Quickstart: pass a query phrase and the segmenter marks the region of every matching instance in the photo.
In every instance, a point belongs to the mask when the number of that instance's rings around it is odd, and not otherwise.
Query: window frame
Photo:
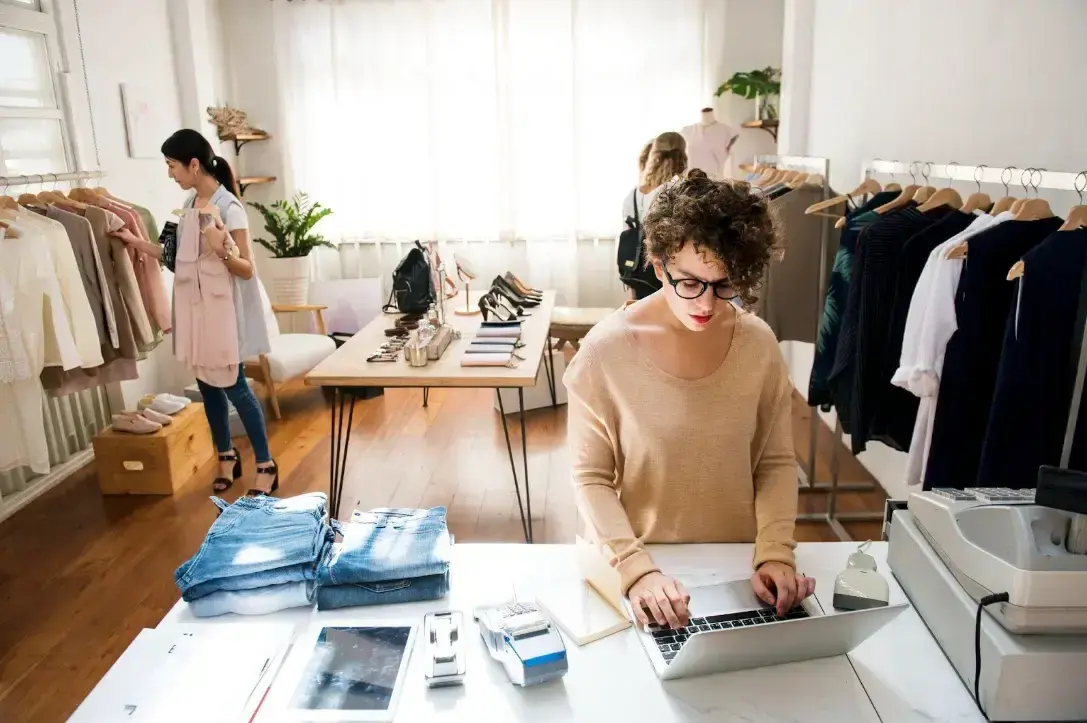
[[[27,33],[35,33],[44,36],[46,47],[46,71],[52,87],[55,106],[44,108],[6,106],[0,105],[0,120],[18,119],[37,120],[55,120],[58,124],[64,158],[64,168],[56,169],[56,172],[67,172],[71,167],[74,156],[67,107],[67,89],[64,82],[63,53],[54,0],[40,0],[41,10],[36,10],[0,3],[0,28]]]

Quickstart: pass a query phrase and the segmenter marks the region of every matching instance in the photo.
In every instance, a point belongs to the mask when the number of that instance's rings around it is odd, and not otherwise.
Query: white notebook
[[[559,583],[536,595],[536,603],[560,628],[563,632],[579,646],[590,643],[630,627],[631,621],[620,614],[610,605],[582,578]]]

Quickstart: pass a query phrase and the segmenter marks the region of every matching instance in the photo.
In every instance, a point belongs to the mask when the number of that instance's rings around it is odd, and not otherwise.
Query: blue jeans
[[[290,608],[311,606],[313,602],[314,584],[311,579],[298,582],[287,583],[246,590],[220,590],[194,600],[189,604],[189,609],[195,617],[212,617],[230,613],[248,615],[258,615],[267,614]]]
[[[239,365],[239,376],[234,385],[224,388],[210,386],[197,378],[197,384],[202,397],[205,412],[217,450],[221,455],[230,452],[233,447],[230,431],[228,399],[237,411],[252,445],[257,465],[272,461],[269,447],[268,436],[262,408],[245,379],[243,365]]]
[[[439,599],[445,596],[449,589],[449,571],[445,573],[391,581],[323,586],[317,589],[317,604],[319,610],[324,610],[358,606],[397,604]]]
[[[380,508],[367,512],[355,511],[350,522],[344,528],[342,543],[335,545],[325,564],[320,565],[317,579],[322,587],[327,586],[393,581],[433,575],[442,575],[448,571],[452,543],[447,527],[444,506],[431,509],[391,508]]]
[[[326,495],[320,491],[284,499],[265,497],[241,497],[231,505],[217,497],[210,498],[222,511],[210,528],[199,550],[175,571],[175,581],[184,599],[188,602],[221,590],[251,589],[315,579],[319,565],[327,555],[334,537],[333,529],[326,523]]]

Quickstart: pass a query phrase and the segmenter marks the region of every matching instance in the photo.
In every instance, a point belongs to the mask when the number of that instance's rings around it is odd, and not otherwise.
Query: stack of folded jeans
[[[336,534],[326,521],[326,494],[317,492],[284,499],[269,497],[241,497],[231,505],[216,496],[211,498],[221,511],[197,553],[175,571],[175,582],[194,616],[209,617],[228,613],[247,614],[265,614],[289,608],[312,605],[318,568],[329,552]]]
[[[446,508],[436,507],[431,509],[380,508],[365,512],[356,510],[343,531],[343,541],[333,545],[332,551],[318,568],[317,609],[331,609],[357,606],[393,604],[437,599],[445,596],[449,588],[449,562],[452,542],[446,523]]]

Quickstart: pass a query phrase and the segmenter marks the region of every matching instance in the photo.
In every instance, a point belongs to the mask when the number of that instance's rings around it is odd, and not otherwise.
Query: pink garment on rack
[[[224,264],[207,245],[201,232],[201,220],[197,211],[188,208],[180,220],[177,252],[175,261],[174,306],[175,322],[173,331],[177,358],[191,369],[197,378],[210,385],[223,388],[232,386],[237,381],[240,359],[232,276]]]
[[[128,252],[133,265],[139,289],[148,317],[163,332],[171,331],[171,312],[170,303],[161,274],[161,267],[157,260],[130,246]],[[105,203],[105,207],[120,217],[128,230],[143,241],[150,241],[146,230],[139,216],[129,207],[110,201]]]

